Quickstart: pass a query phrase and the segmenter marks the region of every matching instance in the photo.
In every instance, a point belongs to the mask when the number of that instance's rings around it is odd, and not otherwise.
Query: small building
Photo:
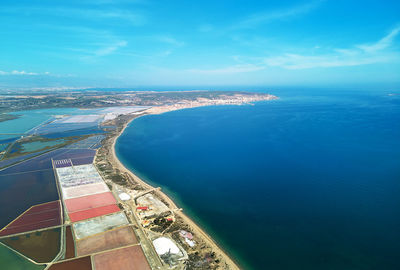
[[[143,227],[147,227],[153,222],[151,220],[144,220],[143,219],[142,224]]]
[[[131,196],[126,193],[121,193],[118,195],[121,200],[123,201],[127,201],[131,199]]]
[[[179,233],[181,237],[186,238],[192,240],[193,238],[193,237],[192,233],[182,230],[179,232]]]
[[[185,238],[185,242],[191,247],[194,247],[195,246],[195,242],[191,240],[190,240],[187,238]]]

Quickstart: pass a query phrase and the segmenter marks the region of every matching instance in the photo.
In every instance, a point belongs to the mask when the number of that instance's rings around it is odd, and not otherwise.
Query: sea
[[[140,117],[131,122],[116,144],[117,155],[127,167],[154,186],[159,186],[183,208],[185,213],[209,233],[224,250],[244,269],[366,270],[370,269],[389,270],[400,269],[400,93],[391,89],[354,89],[350,87],[343,89],[296,88],[292,89],[258,89],[276,95],[280,99],[239,106],[209,106]]]

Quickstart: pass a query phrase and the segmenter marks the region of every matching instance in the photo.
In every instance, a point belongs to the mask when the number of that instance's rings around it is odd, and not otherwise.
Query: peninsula
[[[58,253],[41,260],[33,255],[33,249],[27,250],[26,243],[14,243],[13,236],[29,233],[41,232],[50,227],[36,227],[30,224],[23,225],[30,229],[21,231],[12,224],[24,224],[24,220],[29,220],[23,213],[0,231],[0,238],[3,245],[37,265],[43,265],[47,269],[65,269],[89,256],[92,265],[97,265],[106,260],[109,269],[121,269],[130,252],[135,252],[132,269],[240,269],[234,260],[227,255],[209,235],[196,224],[158,187],[151,186],[125,167],[118,159],[115,152],[115,142],[130,122],[140,116],[163,113],[170,111],[203,106],[222,105],[239,105],[260,101],[276,99],[274,95],[259,93],[202,91],[166,92],[126,92],[95,91],[87,93],[66,91],[54,94],[38,93],[20,94],[7,93],[0,97],[12,110],[7,111],[3,109],[3,113],[30,109],[74,107],[93,110],[88,115],[58,116],[53,120],[42,124],[6,147],[0,162],[0,173],[10,167],[18,168],[19,164],[49,155],[56,178],[60,204],[53,202],[49,202],[54,213],[61,212],[56,219],[61,221],[52,224],[51,228],[60,228],[60,248]],[[95,131],[83,132],[78,135],[70,130],[81,130],[94,127],[86,124],[95,122],[102,135]],[[88,160],[88,151],[79,152],[83,148],[96,149]],[[115,225],[116,220],[126,219],[125,225]],[[79,210],[83,203],[92,210],[88,212],[87,208]],[[120,249],[120,257],[111,255]],[[101,205],[91,205],[97,200],[101,200]],[[32,206],[30,212],[43,206]],[[104,227],[100,233],[96,233],[99,227]],[[131,228],[133,232],[127,231],[124,226]],[[8,119],[15,119],[14,112]],[[141,247],[135,251],[130,251],[135,247]],[[84,200],[92,196],[92,201]],[[77,149],[73,154],[71,149]]]

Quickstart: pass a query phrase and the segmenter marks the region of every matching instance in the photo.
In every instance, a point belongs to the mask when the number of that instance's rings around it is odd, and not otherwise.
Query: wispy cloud
[[[50,73],[48,72],[40,73],[34,72],[30,72],[14,70],[9,72],[4,71],[0,71],[0,75],[5,76],[13,76],[17,75],[33,76],[46,75],[50,75]]]
[[[3,7],[0,9],[0,13],[7,14],[16,14],[18,15],[23,14],[27,16],[34,16],[38,15],[42,16],[44,15],[49,16],[62,17],[85,20],[96,21],[100,21],[104,24],[113,20],[126,21],[133,25],[138,26],[142,25],[146,23],[146,17],[141,13],[137,12],[135,13],[128,10],[118,9],[113,8],[107,9],[88,8],[56,7],[41,7],[25,6],[23,7]]]
[[[376,42],[365,44],[354,45],[348,48],[335,48],[323,53],[317,53],[324,49],[319,46],[313,47],[310,54],[288,53],[267,57],[248,57],[237,55],[231,57],[239,64],[216,69],[192,69],[186,70],[192,73],[201,74],[229,74],[253,72],[263,70],[269,67],[279,67],[287,69],[334,68],[335,67],[356,66],[380,63],[384,63],[400,61],[400,52],[393,49],[393,44],[400,31],[400,26],[393,29],[385,36]]]
[[[40,45],[46,49],[46,54],[55,57],[70,59],[72,58],[86,61],[91,60],[116,53],[122,48],[128,46],[128,42],[122,37],[118,36],[107,30],[83,26],[68,26],[56,25],[42,24],[38,26],[54,33],[55,36],[59,35],[61,39],[68,40],[66,43],[61,46]]]
[[[231,27],[234,29],[242,29],[251,28],[274,21],[282,20],[291,18],[308,13],[318,7],[323,1],[315,1],[301,5],[279,10],[272,11],[268,11],[260,13],[254,14],[236,23]]]
[[[350,66],[355,66],[379,63],[385,63],[399,60],[400,56],[399,52],[390,49],[391,46],[395,38],[400,32],[400,27],[398,27],[393,29],[390,33],[375,43],[356,45],[347,49],[339,48],[333,49],[332,51],[324,54],[310,55],[304,55],[293,53],[286,53],[282,55],[263,58],[263,63],[268,66],[276,66],[288,69],[303,69],[323,67],[324,68]]]
[[[294,54],[286,54],[282,56],[266,58],[264,61],[265,64],[269,66],[277,66],[282,67],[288,69],[305,69],[322,67],[325,68],[333,67],[356,66],[377,63],[384,62],[388,62],[392,57],[385,56],[361,57],[358,55],[354,57],[349,57],[346,55],[341,54],[337,55],[331,55],[313,56]]]
[[[180,47],[185,45],[186,44],[182,41],[180,41],[170,36],[164,35],[160,35],[162,36],[156,36],[156,39],[161,42],[176,46],[176,47]]]
[[[395,37],[399,34],[400,30],[400,26],[399,26],[395,28],[390,32],[390,33],[381,39],[377,42],[372,44],[368,44],[358,45],[357,47],[365,51],[366,52],[370,53],[382,50],[388,48],[392,43]]]
[[[235,65],[217,69],[191,69],[187,70],[188,72],[200,74],[206,74],[210,75],[215,74],[226,74],[243,73],[252,72],[261,70],[265,69],[265,67],[251,64],[246,64],[244,65]]]
[[[99,49],[95,51],[94,52],[94,56],[104,56],[109,55],[121,48],[126,46],[128,43],[125,41],[120,41],[116,43],[115,43]]]
[[[65,16],[79,16],[79,17],[91,20],[101,20],[103,21],[107,19],[114,19],[127,21],[134,25],[139,26],[145,24],[146,20],[143,14],[138,13],[134,13],[130,11],[126,10],[114,9],[108,10],[88,9],[84,10],[78,9],[61,9],[63,10],[62,14]]]
[[[122,48],[126,47],[128,43],[127,41],[121,40],[120,41],[116,40],[117,41],[109,41],[108,43],[96,44],[94,46],[98,48],[90,49],[80,49],[70,48],[69,50],[75,53],[78,60],[79,60],[85,63],[95,63],[97,62],[104,57],[111,56],[109,55],[119,54],[126,55],[126,54],[119,51]]]

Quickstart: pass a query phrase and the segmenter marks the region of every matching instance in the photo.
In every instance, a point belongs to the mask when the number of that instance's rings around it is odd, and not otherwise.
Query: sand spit
[[[277,97],[270,95],[256,95],[245,97],[239,95],[231,97],[229,99],[205,100],[199,99],[195,101],[185,102],[175,104],[153,107],[142,112],[142,114],[128,117],[117,123],[119,132],[116,132],[104,145],[104,147],[109,148],[107,152],[109,153],[107,159],[114,168],[121,174],[128,174],[133,181],[141,186],[145,190],[153,190],[152,192],[162,201],[168,205],[169,209],[173,211],[175,215],[175,220],[180,220],[180,225],[190,229],[193,233],[204,242],[208,249],[215,253],[215,257],[220,261],[218,264],[218,269],[239,269],[238,265],[223,251],[213,239],[185,214],[181,211],[179,211],[178,207],[171,198],[170,198],[164,193],[147,183],[124,166],[116,156],[115,145],[118,138],[124,131],[131,121],[143,115],[155,114],[159,114],[171,111],[204,106],[227,105],[237,105],[248,104],[257,101],[277,99]]]
[[[210,246],[213,251],[219,255],[224,261],[226,265],[226,269],[240,269],[233,260],[217,245],[209,235],[205,232],[194,222],[190,218],[180,211],[176,211],[174,214],[182,218],[185,223],[192,229],[193,233],[197,235],[202,237],[205,242]],[[116,155],[115,150],[115,144],[117,139],[123,132],[127,126],[130,122],[125,124],[121,132],[117,136],[113,138],[113,143],[111,149],[110,149],[112,154],[111,157],[110,162],[117,168],[122,172],[126,172],[137,182],[147,189],[151,189],[155,188],[144,181],[139,177],[126,168],[119,160]],[[168,203],[170,209],[176,209],[178,208],[172,199],[171,199],[164,193],[160,191],[156,191],[156,195],[160,198]]]

